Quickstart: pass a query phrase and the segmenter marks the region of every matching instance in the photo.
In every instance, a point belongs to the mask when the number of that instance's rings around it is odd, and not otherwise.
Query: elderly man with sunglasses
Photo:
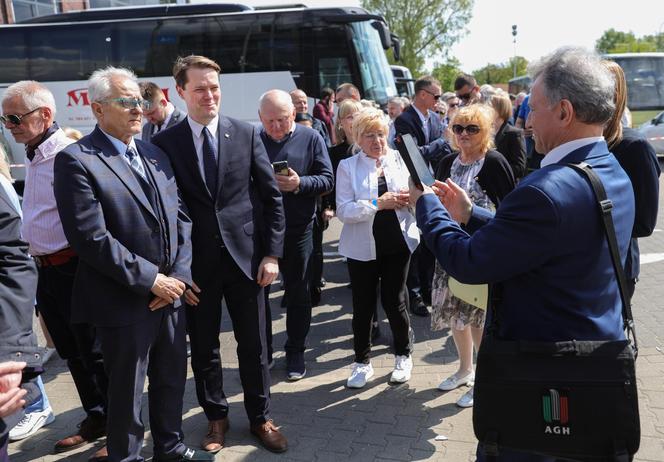
[[[415,81],[415,94],[412,104],[407,108],[395,119],[394,124],[396,135],[395,143],[399,144],[399,135],[410,134],[415,139],[422,155],[429,164],[431,169],[435,173],[439,160],[452,152],[449,142],[443,137],[444,129],[441,119],[435,111],[436,104],[441,97],[442,89],[439,81],[429,75]],[[419,316],[429,316],[426,305],[430,303],[431,282],[433,275],[434,258],[424,245],[420,244],[411,257],[407,284],[410,301],[410,308],[412,313]]]
[[[149,412],[154,451],[153,461],[213,460],[212,455],[185,447],[181,428],[183,397],[186,375],[185,321],[181,298],[187,286],[192,286],[191,269],[191,222],[180,204],[174,172],[166,154],[156,146],[134,138],[141,130],[143,112],[150,104],[142,99],[135,75],[127,69],[109,67],[94,72],[88,82],[88,94],[97,125],[92,133],[61,151],[56,158],[54,191],[65,234],[81,259],[74,280],[72,314],[74,319],[92,323],[97,329],[109,378],[108,397],[109,402],[107,448],[109,461],[142,461],[141,452],[144,435],[141,407],[145,378],[149,378]]]
[[[23,202],[23,216],[22,235],[29,245],[29,251],[37,263],[39,278],[36,298],[38,315],[43,318],[59,355],[66,360],[73,379],[86,416],[76,433],[55,443],[55,452],[70,450],[106,435],[106,401],[107,381],[101,352],[95,329],[89,322],[80,322],[71,318],[71,298],[74,275],[78,265],[78,258],[65,236],[58,212],[53,190],[54,162],[57,153],[73,142],[58,126],[55,121],[56,109],[53,95],[46,87],[35,81],[20,81],[10,86],[3,96],[1,121],[17,142],[26,145],[26,175]],[[49,420],[48,409],[29,414],[30,418],[21,424],[28,427],[24,433],[30,435]],[[95,456],[104,456],[106,451],[102,448]]]

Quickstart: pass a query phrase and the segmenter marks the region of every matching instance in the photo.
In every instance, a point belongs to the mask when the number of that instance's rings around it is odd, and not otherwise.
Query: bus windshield
[[[659,56],[654,56],[645,54],[641,56],[635,54],[632,56],[614,56],[608,55],[607,57],[618,63],[624,71],[628,90],[628,107],[633,110],[659,109],[664,107],[664,53]]]
[[[363,21],[350,24],[353,30],[353,43],[356,50],[362,85],[364,91],[363,98],[373,100],[382,105],[387,104],[387,100],[397,94],[393,76],[386,57],[380,42],[378,33],[371,25],[369,21]]]

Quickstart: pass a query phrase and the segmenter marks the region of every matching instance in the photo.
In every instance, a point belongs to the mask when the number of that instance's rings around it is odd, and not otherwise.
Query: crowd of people
[[[637,239],[653,232],[657,214],[659,166],[651,146],[633,130],[622,126],[626,95],[622,69],[582,50],[565,47],[532,66],[534,84],[530,94],[513,96],[461,74],[447,93],[431,75],[418,78],[412,98],[392,97],[383,113],[351,83],[324,89],[309,114],[309,97],[301,90],[270,89],[257,100],[260,128],[221,114],[220,65],[205,56],[179,57],[172,68],[177,90],[187,111],[175,107],[156,83],[139,81],[131,70],[113,67],[95,70],[88,82],[88,95],[97,125],[91,134],[67,133],[57,124],[54,96],[38,81],[21,81],[9,86],[3,97],[1,122],[26,149],[27,171],[22,208],[9,180],[8,168],[0,168],[0,296],[2,352],[0,374],[0,461],[7,460],[7,441],[26,438],[54,419],[40,376],[44,369],[31,324],[35,307],[59,355],[66,360],[86,416],[77,430],[55,443],[55,452],[67,451],[106,436],[106,443],[90,460],[140,461],[144,434],[140,403],[146,377],[155,461],[210,460],[224,447],[229,424],[218,333],[224,300],[235,334],[244,402],[251,432],[268,451],[285,452],[289,444],[270,413],[270,369],[275,365],[269,288],[281,272],[286,312],[286,375],[293,382],[307,377],[305,355],[313,305],[320,304],[324,286],[322,245],[325,228],[334,216],[343,224],[338,247],[347,264],[352,300],[353,358],[346,387],[363,388],[372,377],[371,344],[379,334],[379,298],[393,337],[394,366],[389,382],[404,383],[412,377],[414,333],[409,316],[429,316],[432,330],[450,329],[459,357],[458,370],[437,387],[442,391],[469,386],[457,405],[473,407],[473,351],[481,347],[487,307],[454,294],[454,282],[500,286],[501,335],[510,339],[622,339],[620,299],[598,220],[576,220],[595,211],[582,178],[563,164],[573,161],[587,161],[600,176],[613,203],[618,240],[633,294],[639,268]],[[185,446],[180,426],[189,347],[197,400],[209,423],[199,449]],[[437,181],[433,187],[415,188],[397,146],[410,134]],[[550,460],[546,457],[503,452],[499,460]],[[480,442],[477,458],[485,456]]]

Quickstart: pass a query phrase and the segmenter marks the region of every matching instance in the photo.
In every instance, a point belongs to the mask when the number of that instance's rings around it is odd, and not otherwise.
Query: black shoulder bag
[[[496,325],[500,315],[492,305],[493,322],[488,328],[478,353],[474,397],[473,423],[475,435],[482,444],[488,461],[499,455],[502,448],[585,462],[629,462],[638,449],[640,441],[640,426],[635,371],[635,361],[638,350],[630,304],[626,294],[626,281],[618,249],[611,213],[612,205],[599,178],[586,163],[567,164],[587,177],[597,198],[623,305],[622,314],[627,341],[572,341],[554,342],[506,341],[498,339]]]

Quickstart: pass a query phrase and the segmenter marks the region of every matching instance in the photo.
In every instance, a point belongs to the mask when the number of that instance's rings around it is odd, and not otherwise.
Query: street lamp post
[[[517,26],[518,25],[512,25],[513,47],[513,77],[516,78],[517,76],[517,69],[516,48]]]

